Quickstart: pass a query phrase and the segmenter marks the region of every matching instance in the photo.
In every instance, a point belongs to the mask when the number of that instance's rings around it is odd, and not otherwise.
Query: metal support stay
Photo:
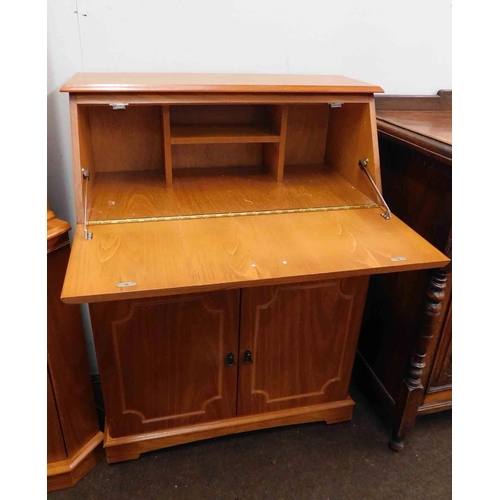
[[[358,165],[364,172],[370,181],[376,191],[386,210],[381,216],[387,220],[391,219],[392,215],[390,209],[388,205],[384,199],[379,189],[367,169],[367,165],[369,161],[367,158],[363,160],[359,160]]]
[[[88,223],[87,218],[87,212],[88,190],[88,186],[90,177],[90,173],[88,169],[82,169],[83,178],[85,183],[84,207],[84,238],[87,240],[91,240],[93,237],[93,232],[88,231],[87,227]]]

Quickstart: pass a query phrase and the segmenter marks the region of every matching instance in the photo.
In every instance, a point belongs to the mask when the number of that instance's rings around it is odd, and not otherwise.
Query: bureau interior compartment
[[[187,181],[177,180],[192,176],[199,177],[214,177],[251,174],[264,176],[271,175],[271,180],[278,181],[278,171],[282,171],[278,163],[284,159],[279,157],[280,144],[284,139],[285,127],[284,109],[279,105],[255,105],[184,105],[170,106],[166,112],[169,116],[170,130],[170,143],[166,149],[166,158],[171,155],[173,182],[176,188],[182,188]]]
[[[373,132],[368,103],[345,103],[338,107],[332,107],[326,103],[313,104],[196,104],[156,105],[134,104],[118,110],[104,105],[78,106],[80,159],[82,167],[92,172],[88,187],[88,220],[91,225],[122,221],[132,222],[136,221],[229,215],[251,215],[265,213],[370,208],[378,206],[376,194],[365,175],[358,166],[359,159],[368,158],[374,168]]]
[[[131,106],[122,110],[114,110],[108,106],[82,106],[79,113],[80,119],[87,126],[80,129],[80,147],[87,150],[91,170],[95,173],[153,171],[164,172],[164,157],[162,111],[161,106]]]
[[[280,124],[274,115],[280,112],[280,107],[271,105],[175,105],[169,107],[172,145],[193,144],[225,144],[248,143],[278,143],[280,139]],[[179,168],[184,167],[180,163]]]

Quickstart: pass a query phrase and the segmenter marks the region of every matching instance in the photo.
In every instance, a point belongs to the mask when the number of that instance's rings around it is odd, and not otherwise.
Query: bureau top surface
[[[77,73],[60,88],[62,92],[82,93],[123,92],[163,92],[167,93],[176,92],[213,93],[221,92],[228,93],[366,93],[384,92],[381,87],[342,76],[332,75],[281,75],[259,74],[220,74],[186,73]]]

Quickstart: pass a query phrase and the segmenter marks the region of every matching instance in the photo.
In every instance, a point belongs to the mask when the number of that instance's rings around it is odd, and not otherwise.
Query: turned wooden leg
[[[418,409],[421,403],[424,389],[421,380],[425,364],[425,358],[430,341],[438,325],[442,307],[442,302],[445,296],[446,281],[450,272],[448,268],[435,271],[432,275],[427,293],[422,321],[416,341],[412,357],[405,376],[401,383],[394,411],[394,425],[391,439],[389,446],[394,451],[401,451],[404,447],[404,439],[414,425]]]

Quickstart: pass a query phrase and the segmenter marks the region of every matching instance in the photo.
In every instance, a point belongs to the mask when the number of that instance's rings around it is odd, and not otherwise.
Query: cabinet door
[[[236,415],[236,392],[237,366],[224,366],[227,353],[231,351],[236,355],[238,347],[239,290],[186,295],[170,297],[91,304],[91,315],[105,405],[108,432],[114,437],[166,429],[232,417]]]
[[[368,281],[368,276],[298,284],[260,287],[243,290],[240,335],[238,403],[238,415],[246,415],[324,403],[345,399],[347,395]]]

